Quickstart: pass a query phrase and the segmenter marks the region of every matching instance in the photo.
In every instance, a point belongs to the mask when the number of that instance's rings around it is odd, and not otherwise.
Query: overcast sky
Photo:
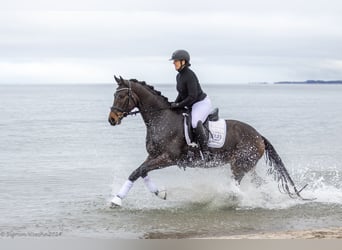
[[[185,49],[190,52],[192,59],[192,67],[202,83],[238,83],[317,79],[332,80],[342,78],[342,0],[256,0],[222,1],[212,0],[208,1],[192,0],[188,1],[138,0],[68,0],[48,1],[0,0],[0,83],[113,83],[113,74],[121,75],[125,78],[135,78],[152,83],[174,83],[176,73],[169,59],[175,49]]]

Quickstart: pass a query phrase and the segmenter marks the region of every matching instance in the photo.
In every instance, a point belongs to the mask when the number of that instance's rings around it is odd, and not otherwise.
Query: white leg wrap
[[[153,183],[149,177],[150,176],[146,176],[144,179],[144,182],[150,192],[155,193],[159,192],[158,191],[158,190],[157,186]]]
[[[150,176],[146,176],[144,179],[144,182],[147,187],[151,193],[153,193],[158,197],[162,199],[166,200],[167,195],[166,190],[159,190],[157,187],[152,181],[149,177]]]
[[[127,180],[121,188],[117,195],[119,197],[122,199],[126,196],[132,187],[133,186],[133,182],[129,180]]]
[[[111,201],[111,206],[114,207],[121,207],[122,205],[122,201],[120,197],[116,196],[115,195]]]
[[[167,196],[167,194],[166,190],[159,190],[155,193],[156,195],[156,196],[164,200],[166,200]]]

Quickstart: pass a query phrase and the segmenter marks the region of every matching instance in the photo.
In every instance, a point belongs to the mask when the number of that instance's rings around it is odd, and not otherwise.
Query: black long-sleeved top
[[[207,96],[202,90],[197,77],[193,71],[188,67],[184,67],[177,75],[176,79],[177,81],[177,87],[178,95],[175,101],[177,103],[179,103],[177,107],[186,107],[184,106],[190,107],[195,103],[202,100]]]

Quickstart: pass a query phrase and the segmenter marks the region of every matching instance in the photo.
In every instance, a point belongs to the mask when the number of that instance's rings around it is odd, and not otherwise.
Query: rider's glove
[[[175,109],[179,107],[179,103],[173,102],[172,102],[170,107],[171,109]]]

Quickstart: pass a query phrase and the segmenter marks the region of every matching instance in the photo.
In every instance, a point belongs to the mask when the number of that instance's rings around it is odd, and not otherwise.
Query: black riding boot
[[[199,145],[199,146],[201,150],[205,161],[208,161],[209,159],[208,139],[208,137],[204,125],[203,127],[203,123],[200,121],[198,121],[197,126],[195,130],[196,135]]]

